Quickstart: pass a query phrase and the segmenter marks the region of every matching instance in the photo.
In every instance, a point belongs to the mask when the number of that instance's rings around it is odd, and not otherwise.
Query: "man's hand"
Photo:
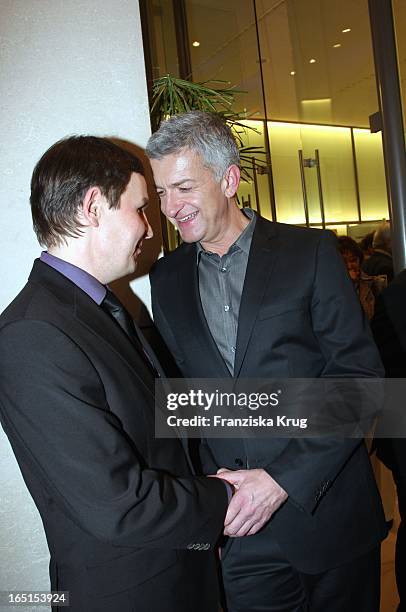
[[[229,505],[225,520],[224,536],[237,537],[255,534],[267,523],[273,514],[289,496],[268,473],[262,469],[243,470],[233,471],[222,468],[217,473],[216,477],[223,479],[233,485],[236,491]]]

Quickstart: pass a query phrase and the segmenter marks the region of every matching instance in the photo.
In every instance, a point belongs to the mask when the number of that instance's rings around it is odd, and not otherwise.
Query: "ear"
[[[224,194],[227,198],[231,198],[235,196],[240,182],[240,170],[238,166],[233,164],[228,168],[222,181],[222,186]]]
[[[102,201],[103,197],[99,187],[90,187],[86,192],[83,199],[82,208],[82,214],[85,221],[87,225],[95,227],[99,225]]]

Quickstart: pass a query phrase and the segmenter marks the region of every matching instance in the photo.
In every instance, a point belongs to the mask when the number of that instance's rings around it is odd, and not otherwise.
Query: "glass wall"
[[[395,26],[395,32],[398,57],[400,82],[403,110],[403,122],[406,127],[406,48],[406,4],[404,0],[392,0],[393,13]]]
[[[369,129],[369,116],[378,110],[367,0],[212,0],[187,0],[183,1],[151,0],[147,5],[153,59],[153,75],[157,77],[169,73],[191,78],[195,82],[227,83],[243,93],[236,94],[234,110],[241,113],[248,128],[242,137],[243,145],[262,150],[242,157],[247,180],[242,182],[238,194],[240,205],[250,206],[268,218],[288,223],[329,227],[343,234],[349,225],[388,218],[388,209],[381,139],[380,133],[372,134]],[[176,40],[181,35],[185,43],[189,74],[180,74]],[[179,27],[180,11],[184,20],[183,27]]]

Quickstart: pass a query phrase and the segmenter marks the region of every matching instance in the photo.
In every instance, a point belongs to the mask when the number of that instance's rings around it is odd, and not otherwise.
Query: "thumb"
[[[231,484],[237,488],[240,483],[244,480],[244,476],[243,476],[239,473],[235,471],[227,470],[225,470],[221,472],[217,472],[216,476],[219,478],[224,480]]]

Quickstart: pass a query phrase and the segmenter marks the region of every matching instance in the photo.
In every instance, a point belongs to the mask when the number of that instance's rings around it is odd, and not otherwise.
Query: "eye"
[[[192,191],[190,187],[181,187],[180,186],[179,191],[183,193]]]

